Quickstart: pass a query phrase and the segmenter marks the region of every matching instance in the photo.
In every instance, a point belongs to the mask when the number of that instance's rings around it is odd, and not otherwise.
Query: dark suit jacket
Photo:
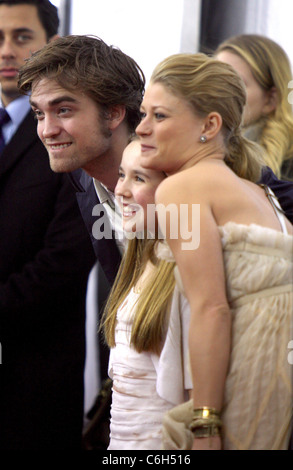
[[[285,213],[287,218],[293,223],[293,181],[279,180],[271,170],[267,166],[263,171],[262,176],[261,183],[265,184],[270,187],[277,197],[281,206]]]
[[[85,297],[88,274],[95,261],[92,245],[79,211],[74,191],[67,175],[52,173],[47,152],[36,133],[36,123],[30,112],[5,148],[0,160],[0,338],[2,348],[1,385],[0,448],[5,449],[57,449],[78,448],[81,438],[83,411],[84,323],[85,309]]]
[[[102,218],[106,226],[102,225],[101,229],[108,233],[112,234],[112,230],[104,209],[98,198],[92,179],[83,170],[77,170],[69,175],[72,183],[76,191],[76,196],[84,222],[90,235],[96,256],[97,260],[100,265],[98,272],[98,284],[97,288],[98,306],[98,313],[100,318],[105,304],[105,303],[115,279],[121,260],[121,256],[114,237],[97,239],[93,234],[93,226],[98,219]],[[104,341],[101,332],[98,337],[100,362],[100,375],[102,380],[108,379],[108,364],[109,350]],[[98,203],[100,206],[100,211],[99,216],[93,216],[93,209]]]
[[[117,247],[114,235],[109,238],[96,238],[93,234],[93,225],[99,218],[103,218],[106,224],[109,223],[103,207],[99,200],[91,177],[81,170],[77,170],[77,171],[69,175],[72,183],[76,190],[76,196],[84,222],[90,235],[95,253],[109,283],[112,285],[115,279],[121,259],[120,253]],[[98,203],[101,208],[99,216],[93,216],[93,209]],[[113,233],[109,225],[108,227],[101,227],[101,229],[108,233]]]

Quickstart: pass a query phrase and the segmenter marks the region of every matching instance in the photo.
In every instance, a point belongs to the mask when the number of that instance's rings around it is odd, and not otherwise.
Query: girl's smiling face
[[[120,205],[123,218],[123,229],[127,232],[134,231],[138,232],[149,229],[154,230],[153,221],[147,218],[148,206],[150,211],[154,210],[155,198],[155,191],[162,180],[166,177],[163,172],[148,169],[144,169],[141,165],[141,146],[139,140],[134,140],[128,145],[124,151],[119,171],[119,178],[115,190],[115,195]]]

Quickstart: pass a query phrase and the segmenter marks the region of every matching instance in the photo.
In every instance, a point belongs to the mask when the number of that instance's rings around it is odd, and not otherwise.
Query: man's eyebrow
[[[63,95],[48,102],[48,105],[51,106],[51,107],[59,104],[65,102],[77,103],[77,99],[72,97],[72,96]],[[31,99],[30,100],[31,107],[32,106],[37,108],[38,106],[38,104]]]
[[[24,27],[20,27],[20,28],[13,29],[13,30],[14,35],[16,32],[16,34],[23,33],[28,33],[33,34],[35,33],[34,30],[33,30],[29,28]]]

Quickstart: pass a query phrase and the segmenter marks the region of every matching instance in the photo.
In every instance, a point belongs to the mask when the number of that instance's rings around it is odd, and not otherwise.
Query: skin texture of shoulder
[[[212,204],[213,191],[215,191],[215,186],[219,189],[224,186],[227,187],[227,176],[231,172],[224,163],[218,160],[210,160],[208,161],[203,161],[194,166],[185,169],[165,179],[159,186],[156,193],[156,203],[164,203],[171,202],[176,203],[205,203]],[[217,178],[215,178],[215,174],[217,174]]]
[[[223,161],[210,159],[201,162],[190,168],[184,170],[167,178],[159,187],[156,193],[156,203],[160,203],[165,205],[172,204],[199,204],[201,213],[204,214],[206,210],[211,211],[216,225],[221,226],[230,221],[245,225],[256,224],[269,227],[276,230],[280,230],[279,222],[274,213],[273,207],[267,198],[263,189],[258,185],[250,181],[238,177]],[[289,223],[288,228],[290,234],[291,228]]]

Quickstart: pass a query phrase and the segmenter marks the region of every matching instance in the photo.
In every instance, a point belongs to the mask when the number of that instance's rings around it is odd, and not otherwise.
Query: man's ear
[[[58,34],[53,35],[51,38],[50,38],[48,42],[50,43],[51,42],[55,40],[56,39],[60,38],[60,35]]]
[[[108,129],[113,130],[119,126],[122,122],[124,119],[126,114],[126,110],[124,105],[114,105],[116,106],[111,106],[108,110],[107,115]]]

